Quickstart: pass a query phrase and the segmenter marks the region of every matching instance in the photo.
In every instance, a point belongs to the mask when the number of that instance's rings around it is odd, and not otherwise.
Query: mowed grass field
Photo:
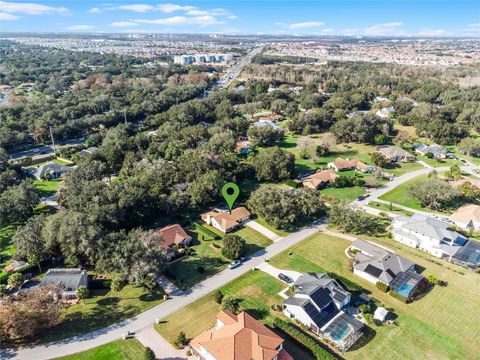
[[[259,270],[252,270],[221,288],[222,294],[230,294],[242,299],[240,305],[242,310],[246,311],[260,321],[268,325],[272,323],[274,316],[279,316],[281,313],[276,313],[269,307],[274,304],[280,304],[283,299],[277,294],[287,286],[279,280]],[[163,319],[160,324],[155,326],[156,330],[166,339],[170,342],[173,343],[181,331],[184,331],[188,339],[192,339],[202,332],[212,328],[215,325],[217,313],[221,311],[221,305],[217,304],[214,299],[214,293],[210,293],[204,297],[194,302],[177,312]],[[309,352],[301,347],[288,341],[284,345],[285,349],[296,359],[309,360],[313,358]]]
[[[419,201],[413,198],[409,193],[409,189],[412,185],[417,184],[424,182],[428,180],[428,175],[421,175],[396,187],[378,198],[382,200],[390,202],[393,204],[396,204],[408,207],[413,209],[430,212],[434,212],[446,214],[451,214],[453,211],[434,211],[427,208],[422,207]]]
[[[388,308],[392,308],[398,316],[398,327],[382,326],[383,327],[372,326],[375,334],[372,340],[360,347],[344,354],[345,359],[382,359],[477,359],[480,352],[480,276],[470,271],[451,264],[439,265],[430,260],[439,261],[424,253],[408,248],[389,239],[376,239],[379,243],[389,247],[399,254],[415,262],[425,269],[423,275],[433,274],[449,284],[445,287],[436,287],[422,298],[410,304],[405,304],[382,292],[372,284],[351,273],[348,268],[348,260],[344,254],[344,249],[350,245],[349,241],[323,234],[317,234],[269,260],[271,265],[283,269],[290,269],[300,271],[321,271],[332,272],[363,287],[372,297],[378,300]]]
[[[144,359],[144,353],[145,349],[139,341],[135,339],[129,339],[125,340],[118,340],[86,351],[82,352],[59,358],[56,360],[140,360]]]

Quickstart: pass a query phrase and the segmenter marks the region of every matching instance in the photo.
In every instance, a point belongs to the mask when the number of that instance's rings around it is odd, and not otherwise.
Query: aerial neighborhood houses
[[[48,180],[57,179],[70,170],[74,167],[65,166],[52,161],[41,165],[35,168],[28,168],[24,170],[35,178],[39,180]]]
[[[201,214],[201,219],[209,225],[214,227],[224,233],[230,232],[236,229],[246,222],[250,217],[250,212],[244,207],[234,208],[231,212],[215,209],[208,212]]]
[[[171,224],[155,231],[160,237],[159,243],[160,247],[166,251],[165,258],[166,261],[172,261],[175,257],[177,253],[175,247],[187,247],[190,243],[192,239],[179,224]]]
[[[328,167],[334,169],[336,172],[352,170],[356,170],[365,173],[372,172],[374,169],[374,167],[363,163],[361,161],[354,159],[350,160],[348,159],[336,158],[334,162],[332,162],[328,163]]]
[[[392,223],[392,235],[394,240],[402,243],[413,248],[418,248],[438,258],[444,258],[448,261],[456,263],[474,269],[480,267],[480,243],[475,241],[469,240],[458,232],[451,229],[449,223],[441,221],[419,214],[416,214],[410,217],[400,216],[395,218]]]
[[[382,118],[386,118],[390,116],[394,111],[394,107],[393,106],[390,106],[377,110],[375,114],[378,116]]]
[[[317,172],[302,179],[303,186],[308,188],[315,189],[319,189],[324,187],[328,185],[336,179],[339,175],[334,172],[330,170],[321,170]]]
[[[62,296],[64,300],[72,299],[76,299],[76,293],[79,287],[82,286],[88,287],[88,276],[86,271],[78,268],[50,268],[46,273],[44,277],[41,282],[40,286],[55,284],[55,285],[59,284],[64,286]]]
[[[431,157],[434,159],[444,159],[452,157],[452,154],[448,152],[449,151],[436,144],[429,145],[421,144],[415,144],[413,147],[415,151],[419,154],[424,156]]]
[[[202,333],[190,341],[190,347],[194,358],[198,360],[224,360],[243,359],[247,360],[251,359],[268,360],[292,360],[293,358],[283,347],[284,340],[271,330],[244,311],[236,315],[233,314],[227,310],[224,310],[217,315],[215,327]]]
[[[297,279],[293,285],[293,295],[283,302],[284,309],[283,312],[289,318],[300,322],[318,336],[326,338],[333,343],[344,352],[362,336],[363,323],[347,313],[351,298],[351,294],[347,291],[335,280],[331,278],[325,273],[311,273],[307,273]]]
[[[396,146],[385,145],[383,146],[379,146],[377,147],[377,151],[384,155],[390,162],[411,162],[415,161],[416,157],[405,150],[401,148]]]
[[[360,240],[354,240],[351,245],[351,250],[355,251],[355,258],[353,264],[353,273],[370,282],[376,284],[380,282],[386,285],[392,290],[404,298],[406,302],[411,301],[415,295],[421,291],[427,284],[425,278],[415,271],[415,263],[392,252],[366,241]]]

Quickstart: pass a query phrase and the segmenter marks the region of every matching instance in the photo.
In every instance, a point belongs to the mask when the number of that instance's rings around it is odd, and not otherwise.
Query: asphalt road
[[[118,339],[129,330],[138,331],[154,323],[156,318],[163,318],[173,313],[242,275],[263,262],[307,238],[309,236],[319,231],[321,224],[318,223],[290,235],[260,251],[253,255],[250,260],[233,270],[227,269],[207,279],[185,292],[172,293],[170,299],[130,319],[90,333],[46,344],[23,348],[15,350],[0,350],[0,359],[13,359],[32,360],[49,359],[63,356],[83,351]]]

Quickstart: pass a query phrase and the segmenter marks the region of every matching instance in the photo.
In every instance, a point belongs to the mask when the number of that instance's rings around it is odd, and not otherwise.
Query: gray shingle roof
[[[401,271],[406,271],[416,264],[387,250],[365,241],[361,240],[354,240],[352,243],[352,247],[359,249],[361,251],[356,254],[354,268],[358,270],[363,271],[377,278],[388,285]]]
[[[66,288],[66,290],[71,290],[75,291],[78,287],[82,285],[87,286],[88,282],[87,272],[78,268],[55,268],[53,269],[49,269],[42,280],[41,285],[58,284],[63,284]]]

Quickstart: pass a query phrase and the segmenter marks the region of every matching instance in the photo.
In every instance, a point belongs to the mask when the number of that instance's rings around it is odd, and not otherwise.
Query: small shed
[[[388,315],[389,311],[382,307],[379,307],[375,310],[374,315],[374,320],[377,320],[383,323],[386,319]]]

